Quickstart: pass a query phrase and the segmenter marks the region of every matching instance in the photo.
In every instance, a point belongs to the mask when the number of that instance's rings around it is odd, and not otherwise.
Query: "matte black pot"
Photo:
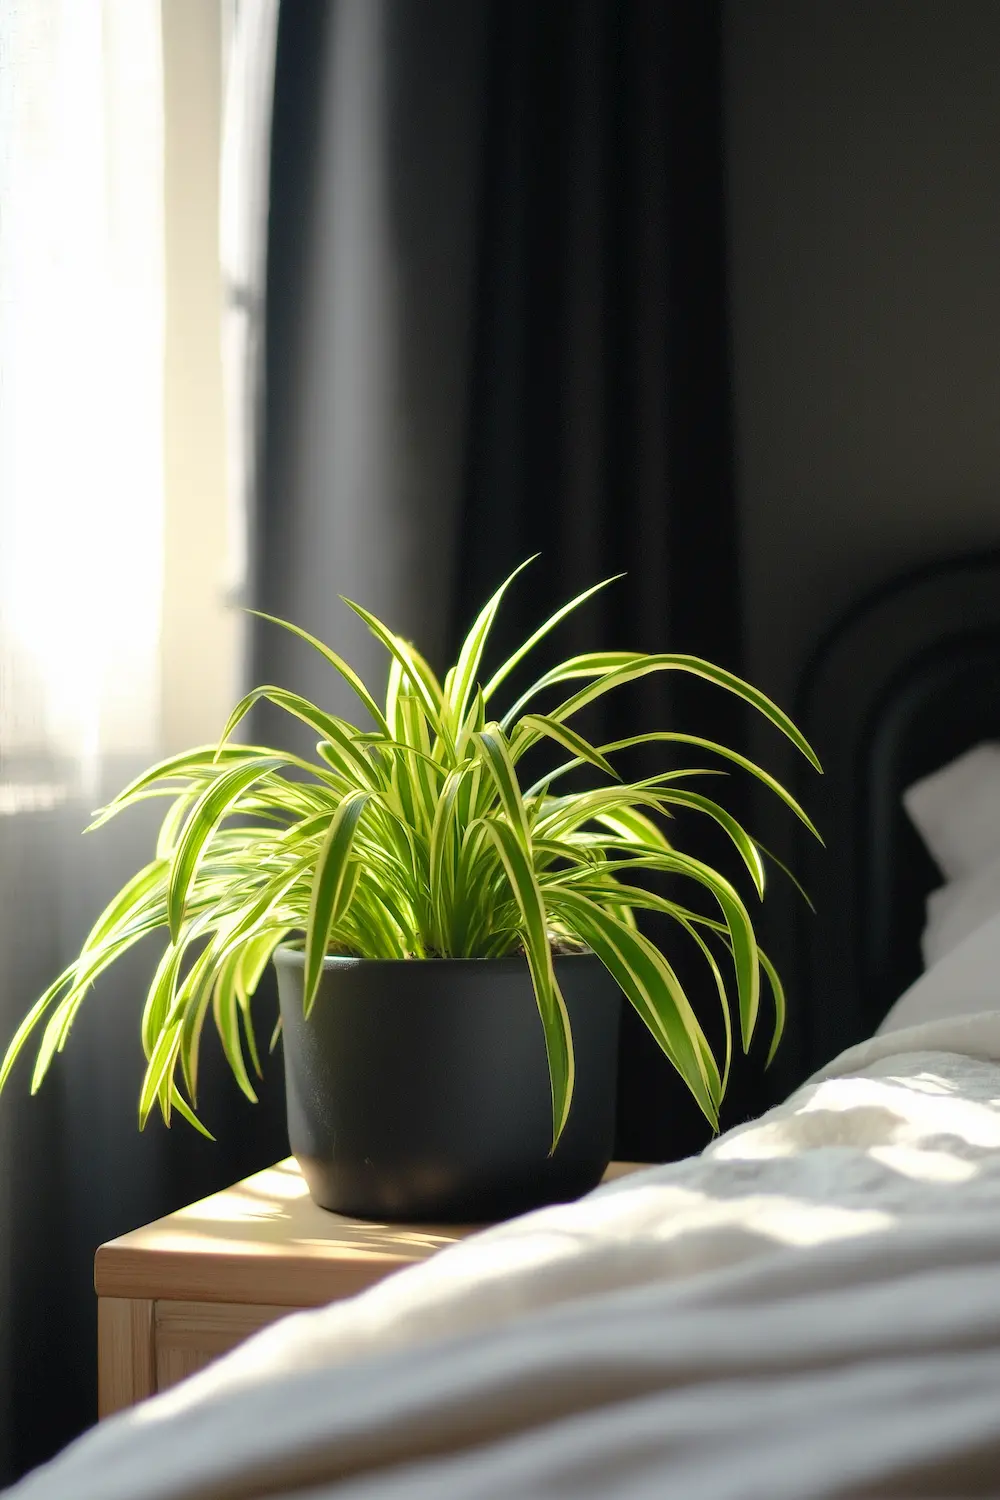
[[[290,1145],[316,1202],[327,1209],[361,1218],[417,1222],[487,1222],[578,1196],[598,1184],[613,1154],[621,991],[592,954],[556,956],[556,973],[571,1018],[577,1079],[569,1118],[556,1152],[551,1156],[551,1095],[542,1028],[526,962],[522,957],[487,960],[386,961],[328,957],[308,1023],[303,1017],[303,954],[290,948],[275,952],[282,1022]]]

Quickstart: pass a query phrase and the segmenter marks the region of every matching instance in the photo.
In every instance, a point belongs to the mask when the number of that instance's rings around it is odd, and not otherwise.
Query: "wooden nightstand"
[[[332,1214],[313,1204],[295,1161],[290,1158],[234,1186],[99,1247],[95,1260],[95,1287],[99,1300],[99,1415],[103,1417],[170,1386],[198,1370],[269,1323],[289,1313],[346,1298],[468,1236],[481,1226],[415,1226],[369,1223]],[[612,1163],[604,1181],[638,1170],[634,1163]]]

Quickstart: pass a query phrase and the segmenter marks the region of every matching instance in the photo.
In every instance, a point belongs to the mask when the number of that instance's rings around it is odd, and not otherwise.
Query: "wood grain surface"
[[[483,1226],[422,1226],[375,1223],[339,1216],[314,1205],[295,1160],[288,1159],[232,1187],[101,1246],[95,1259],[95,1287],[99,1298],[138,1298],[298,1307],[318,1306],[359,1292],[397,1269],[425,1260]],[[632,1163],[611,1163],[605,1182],[639,1169]]]
[[[154,1303],[148,1298],[131,1299],[103,1298],[98,1303],[98,1411],[101,1418],[144,1399],[157,1391],[154,1345]]]

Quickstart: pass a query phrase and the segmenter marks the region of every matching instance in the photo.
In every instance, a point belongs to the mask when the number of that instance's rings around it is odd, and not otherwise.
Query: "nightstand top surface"
[[[479,1225],[417,1226],[362,1221],[337,1215],[314,1205],[296,1162],[291,1157],[233,1186],[100,1246],[95,1261],[95,1288],[100,1297],[140,1298],[259,1303],[292,1307],[317,1306],[364,1289],[390,1272],[421,1261],[484,1227]],[[611,1163],[605,1181],[637,1169],[630,1163]]]

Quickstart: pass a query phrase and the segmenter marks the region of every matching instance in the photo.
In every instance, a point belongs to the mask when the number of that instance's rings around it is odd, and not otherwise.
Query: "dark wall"
[[[728,187],[739,494],[742,507],[749,672],[786,700],[804,655],[821,628],[857,594],[897,569],[946,552],[1000,542],[1000,4],[986,0],[731,0],[725,10]]]
[[[952,553],[1000,543],[1000,4],[989,0],[726,0],[724,12],[725,126],[737,497],[740,516],[747,675],[790,708],[796,681],[819,635],[855,598],[903,568]],[[798,1081],[805,1068],[801,1019],[809,997],[796,969],[795,896],[778,884],[769,896],[762,923],[764,939],[789,985],[789,1030],[770,1079],[776,1096]],[[751,826],[780,853],[794,858],[790,826],[761,803]],[[779,777],[795,778],[794,755],[761,739],[755,752]],[[807,807],[815,777],[798,775],[798,788]],[[819,941],[806,915],[804,941]]]

